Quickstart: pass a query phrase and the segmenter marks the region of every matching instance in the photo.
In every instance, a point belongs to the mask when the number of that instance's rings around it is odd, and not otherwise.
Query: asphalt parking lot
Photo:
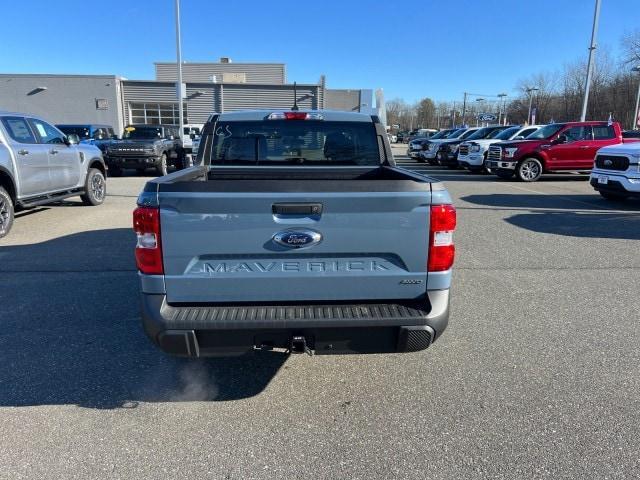
[[[18,213],[11,235],[0,242],[0,424],[0,478],[289,478],[523,478],[637,478],[640,467],[640,310],[639,279],[640,202],[607,203],[589,187],[585,176],[565,175],[525,184],[417,164],[403,155],[406,146],[394,147],[400,164],[444,180],[458,209],[457,254],[450,325],[445,334],[427,351],[414,354],[326,357],[260,355],[248,358],[193,361],[168,357],[152,347],[140,328],[130,213],[145,179],[137,177],[109,178],[109,197],[101,207],[83,207],[78,199]]]

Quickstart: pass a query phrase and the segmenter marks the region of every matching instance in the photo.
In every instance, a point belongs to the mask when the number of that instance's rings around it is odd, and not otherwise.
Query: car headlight
[[[513,158],[518,150],[518,148],[516,147],[510,147],[504,149],[505,154],[505,158]]]
[[[480,145],[471,145],[469,149],[470,152],[479,152],[480,150]]]

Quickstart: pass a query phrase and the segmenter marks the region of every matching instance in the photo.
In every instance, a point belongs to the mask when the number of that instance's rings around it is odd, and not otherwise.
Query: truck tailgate
[[[201,191],[184,193],[177,191],[159,192],[166,293],[168,303],[289,302],[413,299],[424,295],[427,281],[430,191],[337,191],[333,188],[314,188],[312,192],[297,192],[295,181],[291,180],[291,188],[278,191]],[[277,233],[313,231],[322,235],[319,243],[303,248],[291,248],[274,241]],[[289,213],[273,207],[282,204],[321,206],[321,213]]]

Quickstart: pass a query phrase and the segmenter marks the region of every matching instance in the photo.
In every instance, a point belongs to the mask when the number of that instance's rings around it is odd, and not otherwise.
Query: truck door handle
[[[50,153],[54,155],[58,153],[58,150],[54,149],[53,149],[49,151],[51,152]]]
[[[321,203],[277,203],[272,205],[272,213],[279,215],[318,215],[322,214],[323,206]]]
[[[17,153],[21,155],[28,155],[29,153],[29,151],[25,149],[22,149],[17,152]]]

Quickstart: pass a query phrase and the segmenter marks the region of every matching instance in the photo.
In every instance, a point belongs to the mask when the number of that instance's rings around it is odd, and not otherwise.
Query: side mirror
[[[95,139],[98,140],[103,140],[105,139],[104,135],[100,134],[98,135],[97,135]]]
[[[525,137],[521,135],[514,137],[514,140],[521,140],[525,139]]]
[[[559,135],[557,139],[552,142],[552,144],[563,144],[568,142],[568,137],[565,135]]]
[[[78,135],[76,134],[68,134],[66,138],[68,146],[69,145],[76,145],[80,143],[80,140]]]
[[[196,138],[196,134],[194,133],[192,133],[189,135],[192,140]]]

